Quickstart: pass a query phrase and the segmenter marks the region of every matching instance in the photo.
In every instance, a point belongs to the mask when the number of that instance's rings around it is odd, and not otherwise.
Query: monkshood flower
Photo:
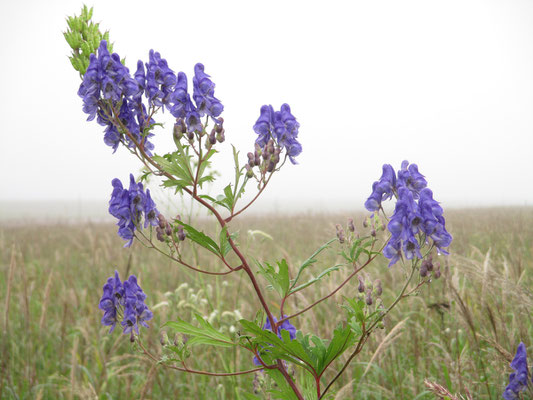
[[[204,65],[200,63],[197,63],[194,68],[195,74],[193,78],[193,97],[196,104],[197,110],[200,116],[208,115],[216,121],[216,119],[222,112],[224,108],[220,101],[214,97],[214,92],[215,84],[210,80],[210,76],[204,72]]]
[[[160,53],[150,50],[149,55],[149,61],[146,65],[146,86],[145,93],[150,102],[156,106],[169,105],[170,97],[176,83],[176,76],[173,71],[169,68],[166,60],[161,57]]]
[[[96,54],[91,54],[90,63],[77,94],[83,99],[83,111],[89,115],[88,120],[92,120],[96,117],[99,124],[106,127],[103,141],[115,151],[121,142],[131,148],[135,146],[134,142],[122,129],[127,129],[137,143],[141,145],[150,156],[154,145],[147,140],[152,134],[142,138],[141,133],[147,123],[148,116],[144,107],[141,103],[141,98],[145,85],[144,70],[141,63],[132,79],[127,68],[123,65],[118,54],[109,54],[106,41],[102,40]],[[119,122],[113,120],[113,115],[118,118]],[[119,130],[117,123],[122,125]]]
[[[118,224],[119,228],[118,233],[120,237],[127,241],[124,247],[130,247],[133,241],[135,230],[141,228],[141,221],[144,215],[144,227],[153,226],[158,226],[158,221],[157,217],[159,214],[151,197],[149,189],[144,192],[142,183],[136,183],[132,174],[130,174],[130,185],[128,190],[124,188],[121,181],[117,178],[113,179],[112,183],[113,189],[109,205],[109,213],[118,219]]]
[[[387,164],[383,165],[383,172],[381,178],[373,184],[371,194],[365,203],[365,208],[370,211],[375,212],[380,209],[383,201],[396,197],[396,203],[394,212],[388,224],[388,229],[392,236],[382,251],[384,256],[390,260],[389,267],[401,259],[403,255],[407,259],[422,258],[420,248],[431,240],[439,253],[448,254],[445,248],[451,244],[452,237],[446,230],[442,207],[433,198],[433,192],[427,187],[427,182],[424,177],[419,171],[416,164],[411,164],[407,161],[403,161],[400,170],[396,173],[391,165]]]
[[[121,322],[121,325],[125,334],[129,333],[133,339],[133,332],[139,334],[138,324],[148,327],[146,321],[151,319],[153,315],[144,302],[146,298],[146,295],[138,284],[135,275],[131,275],[126,281],[121,282],[118,272],[116,270],[114,277],[109,277],[103,288],[103,294],[98,307],[105,312],[101,322],[105,326],[111,326],[110,333],[114,330],[117,322]]]
[[[280,111],[275,111],[271,105],[263,105],[260,110],[260,115],[253,128],[258,135],[256,142],[262,149],[266,146],[270,139],[273,139],[281,148],[285,148],[290,160],[293,164],[297,163],[295,159],[302,151],[302,147],[297,138],[300,125],[292,114],[288,104],[282,104]]]
[[[503,393],[503,398],[506,400],[510,400],[519,399],[519,393],[525,390],[529,384],[528,375],[528,370],[526,348],[523,342],[521,342],[518,347],[514,358],[510,365],[514,370],[515,372],[511,373],[509,377],[509,384]]]
[[[281,332],[282,330],[286,330],[288,331],[290,336],[290,340],[294,340],[296,336],[296,328],[288,321],[290,320],[284,320],[278,328],[278,332],[277,336],[281,339],[282,339]],[[262,329],[265,330],[272,330],[272,326],[270,322],[270,320],[267,316],[267,319]],[[255,355],[252,362],[256,365],[259,366],[263,365]],[[275,324],[278,320],[274,317],[273,316]],[[284,315],[283,318],[285,317]]]
[[[393,191],[396,187],[396,174],[393,168],[390,164],[383,165],[383,170],[381,178],[377,181],[373,183],[372,189],[372,193],[365,203],[365,208],[370,211],[378,211],[381,206],[382,201],[392,198],[393,194]]]

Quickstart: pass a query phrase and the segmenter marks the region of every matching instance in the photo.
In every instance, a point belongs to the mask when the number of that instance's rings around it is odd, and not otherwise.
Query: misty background
[[[201,61],[216,85],[215,94],[225,106],[226,142],[220,145],[215,165],[223,177],[208,190],[214,196],[233,179],[231,143],[241,151],[243,163],[257,136],[252,129],[262,104],[272,104],[276,110],[287,102],[301,125],[299,139],[304,148],[296,166],[288,164],[274,178],[260,200],[249,209],[249,213],[360,210],[385,162],[399,169],[402,159],[418,164],[436,198],[445,208],[533,205],[533,1],[330,1],[326,2],[300,1],[164,1],[156,2],[96,0],[86,4],[94,7],[93,20],[109,31],[115,50],[133,73],[138,59],[147,61],[150,48],[160,52],[173,70],[187,73],[190,89],[194,64]],[[0,219],[57,217],[105,219],[113,177],[126,182],[130,172],[137,174],[141,165],[122,147],[115,154],[103,142],[103,128],[94,121],[87,123],[77,91],[81,80],[67,58],[71,52],[61,33],[66,30],[65,17],[81,12],[81,1],[43,1],[0,2],[0,78],[3,90],[0,100],[1,129],[0,168],[3,183],[0,192]],[[165,129],[155,129],[155,153],[174,151],[171,136],[172,119],[169,112],[156,116],[157,122],[166,122]],[[153,184],[156,203],[162,207],[172,199]],[[255,187],[250,182],[246,195],[253,196]]]

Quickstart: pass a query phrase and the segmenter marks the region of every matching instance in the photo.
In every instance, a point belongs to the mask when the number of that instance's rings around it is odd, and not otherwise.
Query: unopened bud
[[[210,134],[209,137],[209,142],[212,146],[213,145],[216,143],[216,133],[214,129],[213,129]]]
[[[164,242],[165,240],[163,231],[158,225],[156,228],[156,237],[158,241]]]
[[[160,213],[158,216],[158,223],[160,228],[163,229],[166,227],[167,223],[167,221],[165,217]]]
[[[441,275],[441,271],[439,270],[437,270],[433,272],[433,278],[435,279],[439,279]]]
[[[373,304],[373,300],[371,294],[372,293],[370,289],[369,291],[368,289],[366,298],[365,300],[367,305],[369,306]]]
[[[168,236],[172,235],[172,226],[171,228],[170,224],[167,224],[165,228],[165,234]]]
[[[246,171],[246,175],[248,178],[252,178],[254,175],[253,171],[249,164],[247,164],[245,165]]]
[[[336,224],[336,234],[339,241],[342,245],[345,241],[345,236],[344,231],[340,224]]]
[[[223,130],[223,125],[224,119],[222,117],[218,117],[219,121],[216,125],[215,123],[214,129],[215,129],[217,133],[221,133]]]
[[[184,241],[186,237],[186,235],[183,229],[184,228],[180,226],[178,229],[178,238],[180,241]]]
[[[161,331],[160,336],[160,343],[163,347],[164,346],[168,344],[168,336],[166,332],[167,331]]]
[[[381,296],[382,295],[382,291],[381,280],[378,279],[374,282],[375,292],[377,296]]]
[[[358,291],[359,293],[363,293],[365,291],[365,287],[363,278],[360,276],[358,276],[359,283],[358,287]]]
[[[247,155],[248,159],[248,163],[253,167],[255,162],[255,157],[254,153],[250,152],[248,152]]]
[[[273,172],[275,168],[276,164],[272,161],[271,160],[268,164],[267,168],[267,172]]]
[[[372,229],[370,233],[372,237],[376,237],[376,230],[374,229]]]
[[[223,129],[219,132],[217,132],[216,139],[219,143],[223,143],[225,140],[225,130]]]
[[[192,141],[194,138],[194,132],[188,132],[187,136],[190,141]]]
[[[365,218],[365,220],[363,222],[363,227],[366,228],[369,226],[368,219],[369,218]]]
[[[348,221],[348,230],[351,232],[355,232],[355,228],[353,219],[351,217]]]
[[[420,276],[422,277],[426,277],[428,273],[427,266],[426,264],[422,263],[420,267]]]
[[[183,135],[186,130],[186,128],[182,119],[179,119],[174,125],[173,131],[174,139],[178,141],[180,141],[183,136]]]

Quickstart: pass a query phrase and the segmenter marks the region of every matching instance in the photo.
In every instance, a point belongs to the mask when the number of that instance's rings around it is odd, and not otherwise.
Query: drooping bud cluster
[[[174,234],[174,229],[170,223],[166,219],[162,214],[159,214],[158,219],[158,224],[156,228],[156,236],[159,241],[165,242],[168,237],[171,241],[175,241],[174,240],[173,232]],[[186,235],[183,229],[183,226],[179,225],[177,229],[177,237],[179,241],[185,241]],[[176,220],[180,220],[179,214],[176,218]]]
[[[103,288],[103,294],[98,307],[105,312],[101,322],[105,326],[111,326],[110,333],[114,330],[117,322],[121,322],[124,334],[130,333],[132,340],[134,332],[139,335],[139,324],[148,328],[146,321],[152,318],[153,314],[148,308],[145,303],[146,295],[138,284],[136,276],[132,275],[122,283],[116,270],[115,276],[109,278]]]
[[[377,279],[372,283],[368,276],[364,277],[359,274],[357,275],[358,281],[358,285],[357,290],[359,294],[359,299],[364,300],[367,306],[370,306],[374,304],[378,304],[381,305],[381,296],[383,292],[382,287],[381,280]]]
[[[223,126],[224,121],[222,117],[218,119],[218,123],[215,124],[212,129],[210,133],[206,142],[206,148],[209,149],[218,142],[221,143],[225,141],[225,130]]]
[[[433,259],[431,253],[428,257],[421,262],[420,268],[419,272],[421,277],[425,277],[431,274],[434,279],[436,279],[440,278],[441,274],[440,267],[440,262],[435,262],[437,263],[433,264]]]
[[[281,339],[282,339],[281,332],[282,330],[286,330],[288,331],[290,336],[290,340],[294,340],[296,337],[296,328],[290,323],[288,319],[284,320],[278,328],[278,331],[277,336]],[[270,321],[268,317],[263,327],[263,330],[272,330],[272,326]],[[258,366],[262,365],[258,358],[254,356],[253,361],[253,363]],[[274,317],[274,323],[277,323],[277,319]],[[281,317],[285,318],[286,316]]]
[[[249,178],[254,176],[253,168],[258,167],[261,174],[262,175],[273,172],[276,168],[280,160],[281,148],[280,146],[276,144],[274,140],[271,139],[261,148],[257,142],[255,145],[255,149],[254,153],[250,152],[247,154],[248,162],[245,166]]]
[[[263,150],[270,140],[274,141],[272,147],[276,146],[286,150],[287,155],[293,164],[297,164],[295,159],[302,151],[302,145],[297,141],[298,131],[300,125],[292,114],[288,104],[282,104],[280,111],[275,111],[271,105],[265,105],[261,107],[260,115],[253,128],[255,132],[259,135],[256,142]]]
[[[136,183],[132,174],[130,174],[130,185],[128,190],[124,188],[121,181],[116,178],[112,180],[113,189],[109,205],[109,213],[119,220],[117,224],[119,228],[118,232],[119,236],[128,241],[124,247],[130,247],[133,241],[135,230],[141,228],[141,222],[144,216],[144,228],[146,229],[149,225],[158,226],[158,218],[159,213],[154,202],[151,198],[149,189],[144,192],[142,183]]]
[[[404,161],[397,177],[393,167],[387,164],[383,166],[383,173],[379,181],[373,183],[373,192],[365,203],[365,207],[370,211],[379,211],[382,201],[396,196],[396,204],[394,213],[388,225],[391,237],[384,249],[383,254],[390,259],[389,267],[394,264],[404,255],[406,259],[422,258],[420,248],[431,239],[433,244],[440,253],[448,254],[445,249],[451,244],[452,236],[446,231],[442,208],[433,198],[433,193],[427,186],[424,176],[420,174],[416,164],[409,165],[408,161]],[[421,244],[417,236],[422,236],[426,241]]]

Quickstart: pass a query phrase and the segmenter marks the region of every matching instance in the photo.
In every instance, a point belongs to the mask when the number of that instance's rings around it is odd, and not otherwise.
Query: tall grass
[[[121,274],[136,273],[155,315],[143,337],[153,354],[161,352],[157,327],[178,316],[188,320],[195,309],[209,316],[214,325],[229,332],[239,329],[238,314],[251,319],[260,307],[246,283],[245,277],[236,273],[226,278],[196,276],[160,255],[136,245],[130,250],[124,250],[112,224],[85,224],[44,226],[5,226],[0,229],[0,301],[3,306],[0,347],[0,399],[155,399],[178,398],[205,399],[245,399],[243,392],[251,390],[253,375],[227,378],[213,378],[185,374],[153,365],[131,346],[127,336],[117,331],[110,335],[100,323],[101,313],[97,306],[103,284],[116,268]],[[454,236],[450,258],[443,264],[443,276],[418,294],[402,302],[386,321],[385,328],[372,337],[365,349],[335,386],[338,399],[435,399],[423,380],[436,383],[451,393],[470,394],[476,399],[499,399],[509,372],[508,365],[520,340],[531,346],[533,323],[530,313],[533,303],[531,288],[533,265],[533,208],[452,211],[447,213],[449,229]],[[230,228],[239,231],[239,241],[246,253],[258,259],[271,260],[286,258],[293,269],[335,233],[335,224],[354,216],[361,231],[362,215],[289,216],[248,217]],[[355,281],[326,302],[291,322],[305,333],[311,329],[326,339],[340,319],[342,296],[356,296]],[[220,372],[247,369],[253,366],[249,354],[237,350],[217,351],[196,347],[188,365],[192,368]],[[386,260],[382,259],[367,272],[383,282],[385,304],[391,301],[406,271],[399,264],[388,270]],[[294,298],[287,306],[287,312],[296,311],[318,299],[336,286],[344,272],[339,271],[314,288]],[[220,267],[203,251],[189,249],[186,257],[213,271]],[[321,257],[321,267],[339,262],[338,247],[334,246]],[[276,295],[270,292],[267,297],[274,310],[279,307]],[[206,220],[203,227],[208,231],[213,228]],[[323,381],[333,378],[334,370]]]

